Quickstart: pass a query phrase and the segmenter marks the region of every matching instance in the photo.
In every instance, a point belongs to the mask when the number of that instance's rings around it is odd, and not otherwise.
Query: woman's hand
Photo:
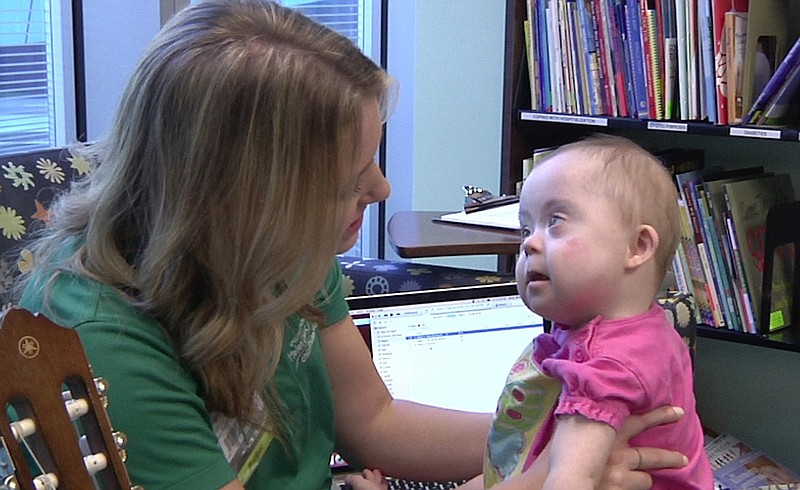
[[[365,469],[359,474],[348,475],[345,480],[346,488],[349,490],[388,490],[389,486],[387,481],[379,470],[373,470]]]
[[[680,419],[685,414],[681,408],[666,406],[641,415],[632,415],[628,416],[617,436],[614,447],[607,463],[600,487],[606,490],[646,490],[652,487],[652,479],[647,470],[670,468],[679,468],[689,463],[687,457],[681,453],[664,449],[647,447],[633,448],[628,445],[629,439],[646,429],[654,426],[671,423]]]

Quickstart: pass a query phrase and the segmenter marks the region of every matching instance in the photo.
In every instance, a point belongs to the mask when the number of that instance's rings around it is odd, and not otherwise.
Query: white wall
[[[400,80],[400,101],[397,109],[387,125],[387,175],[393,186],[393,193],[387,203],[387,217],[400,210],[431,210],[454,211],[463,207],[462,185],[470,184],[482,186],[494,192],[499,192],[505,4],[502,0],[454,3],[447,0],[403,0],[389,3],[388,71]],[[496,268],[496,256],[427,260],[432,262],[488,269]],[[387,257],[397,257],[387,244]]]
[[[87,141],[95,140],[101,137],[108,128],[113,114],[130,75],[145,47],[160,29],[160,6],[157,0],[125,0],[83,0],[85,66],[86,78]]]

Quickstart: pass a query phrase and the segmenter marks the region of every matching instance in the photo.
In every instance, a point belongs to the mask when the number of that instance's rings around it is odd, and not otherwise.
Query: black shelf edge
[[[793,327],[764,336],[733,331],[723,328],[717,328],[706,325],[698,325],[697,330],[698,337],[729,341],[737,343],[763,347],[794,352],[800,352],[800,336]]]
[[[698,121],[671,121],[647,120],[601,116],[575,115],[533,111],[529,110],[518,110],[518,122],[570,124],[599,127],[614,129],[630,129],[728,137],[737,137],[763,140],[800,142],[800,134],[796,128],[784,128],[749,126],[724,126]]]

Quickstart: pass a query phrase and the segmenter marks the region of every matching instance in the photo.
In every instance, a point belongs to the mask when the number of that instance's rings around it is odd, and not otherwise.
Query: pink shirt
[[[542,334],[534,340],[533,359],[543,373],[562,381],[562,391],[558,401],[534,440],[532,453],[538,455],[553,435],[555,415],[579,414],[593,420],[604,422],[618,430],[627,415],[644,413],[663,405],[677,405],[685,410],[685,416],[678,423],[647,429],[629,441],[634,446],[660,447],[680,451],[688,457],[689,463],[685,468],[652,471],[654,489],[713,489],[713,475],[704,446],[703,432],[696,410],[691,359],[688,349],[681,337],[666,319],[663,309],[655,302],[647,312],[630,318],[606,321],[598,317],[581,329],[575,330],[556,324],[550,334]]]

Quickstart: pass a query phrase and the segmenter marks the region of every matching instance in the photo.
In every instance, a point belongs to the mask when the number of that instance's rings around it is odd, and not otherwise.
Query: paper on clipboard
[[[519,220],[519,201],[510,204],[493,207],[483,210],[467,213],[463,211],[445,214],[433,220],[444,222],[506,229],[515,231],[520,229]]]

